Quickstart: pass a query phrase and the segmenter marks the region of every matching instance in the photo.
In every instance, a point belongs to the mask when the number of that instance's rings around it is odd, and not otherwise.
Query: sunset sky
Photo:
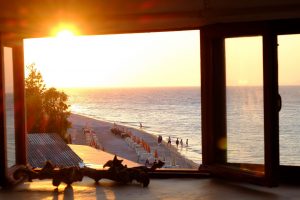
[[[66,88],[71,87],[151,87],[188,86],[200,86],[200,42],[199,31],[179,31],[175,32],[152,33],[111,35],[82,37],[62,37],[25,40],[25,65],[35,63],[37,68],[41,72],[48,87]],[[226,85],[233,86],[262,85],[262,36],[257,37],[237,38],[225,39],[226,51]],[[300,44],[300,35],[278,36],[278,43],[279,81],[280,85],[300,85],[300,56],[298,56]],[[6,74],[11,74],[11,62],[12,56],[10,50],[5,48],[5,56]],[[12,86],[10,76],[6,76],[7,82],[8,91]]]
[[[262,67],[262,37],[248,37],[246,38],[242,37],[240,38],[226,39],[225,42],[226,51],[225,55],[226,61],[226,80],[227,85],[234,86],[258,85],[262,85],[263,70]]]
[[[199,31],[181,31],[177,32],[152,33],[134,34],[126,34],[84,37],[63,37],[44,39],[37,39],[25,40],[25,64],[36,63],[37,68],[40,70],[48,87],[52,86],[61,88],[68,87],[135,87],[178,86],[200,86],[200,38]]]
[[[263,66],[262,53],[262,39],[261,35],[256,37],[251,37],[231,38],[225,40],[226,50],[226,73],[227,85],[262,85],[263,81]],[[278,49],[279,85],[300,85],[300,58],[299,54],[300,46],[300,35],[279,35],[278,38]]]

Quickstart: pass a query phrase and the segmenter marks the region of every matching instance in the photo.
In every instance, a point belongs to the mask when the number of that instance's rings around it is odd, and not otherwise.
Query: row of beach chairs
[[[87,145],[97,149],[101,149],[103,150],[102,146],[98,140],[98,139],[95,133],[92,129],[88,128],[84,128],[86,129],[83,129],[83,133],[84,133],[86,139],[86,143]]]
[[[155,151],[149,153],[139,144],[135,142],[129,137],[125,138],[125,140],[129,147],[130,147],[135,150],[137,155],[138,155],[138,159],[137,162],[143,164],[145,164],[148,158],[148,162],[150,166],[151,165],[153,164],[155,160],[161,160],[165,163],[163,167],[164,168],[177,168],[180,166],[176,164],[176,160],[174,157],[169,160],[167,160],[165,156],[161,157],[155,157]]]
[[[149,164],[152,165],[156,159],[154,156],[154,153],[148,152],[147,152],[141,144],[135,143],[130,137],[126,137],[125,140],[128,146],[135,150],[136,154],[137,154],[138,158],[137,162],[143,164],[144,164],[148,161]]]

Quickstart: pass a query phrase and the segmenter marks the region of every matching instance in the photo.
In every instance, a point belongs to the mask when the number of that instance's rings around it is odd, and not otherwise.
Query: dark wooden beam
[[[263,34],[263,62],[264,92],[264,135],[265,165],[265,175],[267,182],[268,186],[275,186],[278,184],[279,168],[279,113],[278,102],[279,98],[278,89],[278,71],[277,48],[277,35],[271,29],[267,32]]]
[[[215,34],[216,27],[211,26],[201,29],[201,81],[202,125],[202,143],[203,167],[215,163],[227,163],[227,150],[226,146],[227,144],[226,140],[227,136],[226,131],[226,87],[225,64],[225,49],[224,38],[220,35]]]
[[[15,120],[15,132],[16,154],[16,164],[22,165],[21,164],[25,165],[27,164],[26,135],[26,129],[25,106],[25,93],[24,70],[24,59],[23,44],[23,40],[19,40],[13,48],[13,67],[14,89],[14,98]]]
[[[210,33],[208,28],[204,28],[200,30],[201,51],[200,49],[201,55],[201,110],[202,132],[202,167],[206,167],[214,162],[213,151],[213,137],[214,139],[213,130],[213,103],[211,100],[213,97],[213,87],[212,89],[213,83],[213,75],[212,62],[211,42]]]
[[[213,78],[213,95],[211,100],[213,103],[213,124],[214,136],[215,136],[213,144],[214,146],[214,158],[215,162],[220,163],[227,163],[227,133],[226,122],[227,124],[226,117],[226,80],[225,57],[225,41],[223,37],[219,37],[221,38],[216,38],[212,40],[212,50],[213,58],[212,56]]]
[[[0,101],[0,150],[0,186],[4,186],[5,184],[6,177],[7,171],[7,156],[6,151],[7,153],[6,140],[6,121],[5,98],[5,88],[4,69],[4,50],[2,38],[0,33],[0,82],[0,96],[1,94]]]

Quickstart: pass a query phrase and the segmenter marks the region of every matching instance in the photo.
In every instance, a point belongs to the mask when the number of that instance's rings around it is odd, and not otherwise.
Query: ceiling
[[[25,38],[30,37],[43,37],[51,35],[51,30],[60,23],[71,24],[79,30],[80,34],[86,35],[118,33],[143,32],[194,29],[198,29],[203,25],[226,22],[249,21],[292,18],[300,18],[300,0],[294,0],[234,0],[24,0],[0,0],[0,32],[9,35],[13,35]]]

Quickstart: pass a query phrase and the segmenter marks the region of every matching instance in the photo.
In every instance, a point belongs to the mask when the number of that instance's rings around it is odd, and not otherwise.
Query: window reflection
[[[239,163],[253,163],[260,164],[264,163],[264,134],[263,101],[263,84],[262,51],[262,37],[246,37],[244,38],[233,38],[225,40],[226,50],[226,72],[227,116],[227,135],[228,162]]]
[[[279,120],[280,142],[280,164],[285,165],[300,165],[300,150],[299,145],[300,137],[299,133],[300,127],[300,113],[299,115],[300,107],[300,86],[299,72],[300,68],[299,64],[300,62],[300,58],[297,53],[300,46],[300,34],[296,35],[284,35],[278,36],[278,66],[279,88],[279,92],[281,96],[282,100],[282,107],[279,113]]]
[[[5,87],[5,95],[6,115],[6,123],[7,143],[7,159],[8,167],[9,167],[15,164],[15,141],[14,114],[14,101],[13,80],[13,69],[12,52],[12,48],[4,47],[4,67]]]

